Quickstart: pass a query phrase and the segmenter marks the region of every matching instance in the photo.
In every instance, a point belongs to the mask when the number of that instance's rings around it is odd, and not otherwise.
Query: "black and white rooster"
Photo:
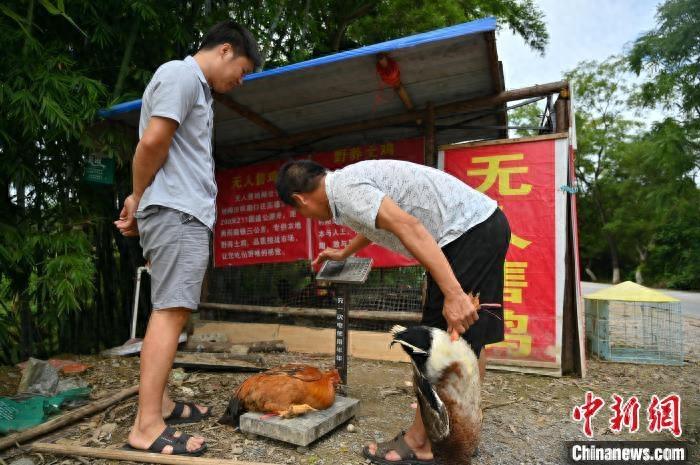
[[[397,325],[392,328],[393,344],[398,343],[411,358],[414,376],[414,386],[424,425],[431,444],[436,464],[455,465],[470,464],[479,440],[482,423],[482,418],[479,371],[477,358],[467,343],[461,338],[453,342],[447,332],[436,328],[417,326],[407,328]]]

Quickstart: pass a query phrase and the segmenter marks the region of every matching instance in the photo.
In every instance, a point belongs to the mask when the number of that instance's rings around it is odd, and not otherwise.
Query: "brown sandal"
[[[401,431],[393,440],[377,443],[377,447],[376,454],[370,454],[368,446],[365,446],[362,451],[363,456],[375,464],[380,465],[435,465],[435,460],[421,460],[417,458],[415,454],[405,442],[405,431]],[[399,455],[400,460],[392,461],[385,458],[388,453],[393,450]]]

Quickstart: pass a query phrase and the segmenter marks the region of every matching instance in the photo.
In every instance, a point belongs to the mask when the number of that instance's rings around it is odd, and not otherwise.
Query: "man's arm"
[[[138,231],[134,216],[141,198],[145,190],[152,182],[156,174],[166,161],[172,139],[178,127],[178,123],[172,119],[154,116],[150,118],[149,122],[137,146],[132,164],[133,180],[133,188],[132,193],[125,201],[119,219],[114,223],[124,236],[138,236]]]
[[[313,268],[321,264],[327,260],[344,260],[372,243],[371,241],[364,236],[358,233],[348,244],[343,250],[338,249],[328,248],[323,250],[312,263]]]
[[[429,272],[445,296],[443,311],[448,327],[448,333],[455,339],[478,320],[477,310],[464,292],[454,274],[450,265],[442,251],[432,236],[418,219],[402,210],[391,198],[385,196],[380,205],[376,219],[376,227],[390,232],[397,236],[406,248]]]

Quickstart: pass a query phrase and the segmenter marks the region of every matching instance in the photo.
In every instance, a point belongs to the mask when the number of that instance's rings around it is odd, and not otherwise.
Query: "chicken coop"
[[[682,365],[684,356],[683,345],[682,311],[679,300],[629,281],[585,296],[586,335],[589,352],[605,360],[620,362],[671,365]]]

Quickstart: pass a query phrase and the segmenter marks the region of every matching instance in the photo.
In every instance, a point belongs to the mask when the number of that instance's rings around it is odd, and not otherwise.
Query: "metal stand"
[[[335,366],[340,374],[342,387],[340,387],[344,394],[347,384],[347,355],[348,333],[348,317],[350,305],[350,298],[349,285],[345,284],[341,284],[337,286],[338,290],[336,316],[336,329],[335,352]]]
[[[367,280],[372,264],[372,259],[351,257],[344,261],[329,261],[325,262],[316,277],[317,280],[336,284],[337,294],[335,348],[335,365],[341,377],[340,391],[345,394],[347,390],[347,366],[349,313],[351,298],[350,286],[354,284],[362,284]]]

